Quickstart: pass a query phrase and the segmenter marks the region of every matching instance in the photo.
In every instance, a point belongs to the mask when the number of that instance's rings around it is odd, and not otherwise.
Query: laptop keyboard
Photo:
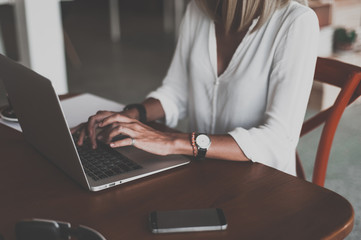
[[[85,141],[81,147],[75,144],[80,158],[86,174],[96,181],[123,173],[129,172],[135,170],[143,168],[136,163],[109,146],[101,142],[97,142],[98,147],[95,149],[93,149],[88,141]],[[73,135],[74,141],[76,143],[79,136]]]

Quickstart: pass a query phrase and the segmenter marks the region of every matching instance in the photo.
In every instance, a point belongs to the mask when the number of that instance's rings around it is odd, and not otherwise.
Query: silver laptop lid
[[[0,79],[3,81],[10,100],[16,113],[25,138],[30,143],[47,158],[64,171],[85,188],[89,189],[90,187],[81,164],[68,126],[63,113],[58,97],[53,88],[49,80],[29,69],[7,58],[0,54]]]

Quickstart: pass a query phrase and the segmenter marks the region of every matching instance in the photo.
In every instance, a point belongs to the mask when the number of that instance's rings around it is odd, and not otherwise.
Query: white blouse
[[[214,22],[192,1],[188,6],[180,30],[180,35],[173,59],[162,85],[148,96],[159,100],[165,112],[166,125],[174,128],[180,118],[189,117],[190,131],[212,134],[230,134],[234,139],[247,157],[254,162],[258,162],[275,168],[295,176],[295,152],[299,137],[313,80],[317,51],[319,30],[317,17],[311,9],[292,1],[289,5],[276,11],[268,21],[257,31],[250,33],[258,20],[255,20],[243,40],[237,48],[227,68],[221,75],[217,77],[217,48]]]

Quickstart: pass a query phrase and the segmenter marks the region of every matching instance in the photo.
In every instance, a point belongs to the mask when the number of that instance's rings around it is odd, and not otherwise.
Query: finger
[[[77,132],[78,128],[77,127],[75,128],[71,128],[70,130],[71,134],[75,134],[73,133]]]
[[[106,142],[106,138],[107,140],[110,133],[113,129],[119,125],[120,124],[114,123],[112,125],[108,125],[108,126],[102,128],[102,129],[97,135],[97,140],[98,140]]]
[[[114,127],[104,139],[105,142],[108,143],[112,142],[112,139],[121,134],[124,135],[131,137],[135,137],[136,133],[133,129],[130,128],[129,124],[119,124],[118,126]]]
[[[70,129],[71,133],[72,134],[73,134],[81,129],[84,125],[84,123],[82,123]]]
[[[128,146],[135,146],[136,140],[132,138],[125,138],[127,139],[120,140],[110,143],[110,147],[114,148]]]
[[[77,144],[80,146],[84,145],[83,144],[84,139],[86,135],[86,131],[83,127],[83,129],[81,129],[78,140]]]
[[[97,147],[96,138],[96,134],[95,130],[98,126],[99,122],[101,122],[108,114],[108,112],[104,111],[98,111],[98,113],[97,114],[90,117],[89,117],[87,129],[90,141],[92,145],[93,150],[94,149]]]
[[[101,115],[99,114],[105,115],[103,114],[110,115],[115,113],[111,111],[100,110],[98,111],[97,111],[96,115]]]
[[[98,122],[97,120],[98,116],[96,115],[94,115],[90,117],[89,116],[87,128],[88,135],[93,146],[94,149],[94,144],[96,147],[95,134],[95,129],[97,126],[97,122]]]
[[[137,120],[128,117],[121,114],[114,114],[110,116],[103,119],[99,126],[102,127],[106,126],[115,122],[119,122],[128,123],[134,122]]]
[[[94,127],[94,129],[92,133],[89,133],[88,131],[88,136],[93,149],[96,149],[97,147],[96,136],[97,138],[95,131],[95,130],[98,126],[98,124],[95,124]]]

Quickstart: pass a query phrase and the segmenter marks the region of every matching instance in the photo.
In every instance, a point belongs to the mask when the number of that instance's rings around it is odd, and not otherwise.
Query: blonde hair
[[[253,20],[259,17],[258,21],[254,28],[251,30],[252,32],[260,28],[269,18],[276,10],[288,4],[291,0],[195,0],[197,4],[210,18],[216,22],[224,25],[226,33],[242,32],[248,28],[251,24]]]

